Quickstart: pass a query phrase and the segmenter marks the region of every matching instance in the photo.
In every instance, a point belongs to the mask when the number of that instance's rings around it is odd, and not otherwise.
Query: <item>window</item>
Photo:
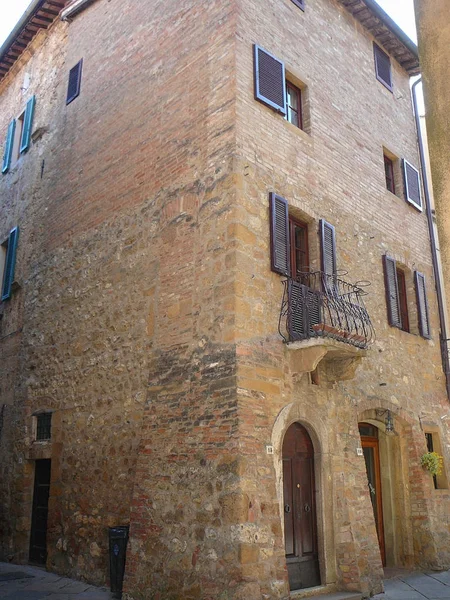
[[[404,268],[399,268],[395,259],[385,254],[383,259],[388,319],[390,325],[408,332],[418,333],[426,339],[430,339],[430,325],[425,280],[425,276],[421,273],[414,271],[414,284],[416,293],[415,304],[417,319],[414,316],[414,332],[411,326],[411,314],[414,310],[414,296],[412,272]]]
[[[8,172],[10,167],[14,165],[23,153],[27,152],[31,143],[31,135],[34,113],[36,99],[33,95],[28,101],[25,109],[17,119],[13,119],[10,123],[8,128],[3,159],[2,172],[4,174]]]
[[[390,58],[375,42],[373,46],[374,50],[375,71],[377,79],[388,89],[392,92],[393,88],[391,74],[391,67]]]
[[[51,425],[52,413],[48,412],[44,412],[46,413],[41,413],[36,416],[36,440],[40,441],[51,440]]]
[[[308,272],[309,268],[308,235],[308,228],[306,224],[294,219],[295,218],[289,217],[290,239],[291,255],[290,259],[291,267],[291,273],[293,277],[297,277],[302,273]]]
[[[70,104],[75,98],[79,96],[80,92],[81,83],[82,65],[83,62],[82,59],[70,70],[69,75],[68,87],[66,101],[66,105]]]
[[[425,431],[425,436],[427,452],[435,452],[442,456],[442,447],[440,442],[440,438],[439,431],[437,427],[430,424]],[[444,467],[442,472],[440,474],[433,476],[433,483],[435,489],[448,489],[448,482],[445,470],[445,462]]]
[[[409,323],[408,308],[406,288],[406,283],[405,274],[402,270],[397,267],[396,271],[398,288],[398,294],[400,313],[400,327],[403,331],[410,332]]]
[[[286,81],[286,114],[285,119],[294,125],[302,129],[302,105],[301,90],[288,81]]]
[[[292,0],[293,3],[298,7],[304,11],[305,9],[305,1],[303,0]]]
[[[395,186],[394,169],[394,165],[393,160],[384,154],[384,162],[385,172],[386,186],[387,190],[394,194],[395,194]]]
[[[2,286],[1,301],[8,300],[11,296],[14,277],[17,245],[19,232],[19,228],[16,227],[11,230],[8,238],[1,246],[0,258],[1,262],[0,271],[2,278]]]

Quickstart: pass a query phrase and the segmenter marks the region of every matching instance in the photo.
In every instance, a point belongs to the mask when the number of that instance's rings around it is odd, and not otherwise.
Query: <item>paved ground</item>
[[[105,588],[97,588],[85,583],[77,581],[46,572],[45,569],[21,565],[16,565],[0,562],[0,600],[7,600],[111,600],[114,596]]]
[[[371,600],[441,600],[450,599],[450,571],[443,572],[413,573],[396,575],[394,578],[385,580],[385,593],[376,596]]]
[[[98,588],[91,585],[56,575],[39,568],[0,562],[0,600],[111,600],[115,597],[105,588]],[[371,600],[450,600],[450,570],[445,572],[415,573],[406,573],[396,572],[394,577],[385,580],[385,593],[376,596]]]

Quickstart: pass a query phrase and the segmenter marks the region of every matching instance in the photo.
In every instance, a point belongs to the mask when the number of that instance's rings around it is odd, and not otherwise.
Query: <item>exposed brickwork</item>
[[[319,0],[300,11],[290,0],[206,2],[143,3],[96,0],[69,24],[58,21],[46,35],[41,33],[1,85],[0,139],[4,139],[10,118],[18,115],[29,95],[37,95],[33,147],[1,181],[2,240],[17,223],[21,229],[16,271],[18,285],[0,323],[1,403],[7,404],[0,444],[7,458],[2,463],[0,493],[4,514],[1,553],[17,562],[27,561],[35,459],[52,458],[47,568],[104,585],[108,580],[108,526],[131,524],[124,592],[130,600],[209,599],[233,600],[286,599],[289,595],[282,522],[281,443],[288,424],[302,422],[312,437],[315,454],[321,582],[330,589],[361,590],[367,595],[380,590],[382,570],[364,460],[359,454],[358,420],[370,419],[379,424],[388,564],[433,567],[448,564],[448,491],[434,492],[431,479],[419,466],[426,448],[421,419],[440,427],[445,452],[447,403],[438,345],[438,320],[425,216],[385,189],[383,148],[418,165],[407,74],[393,63],[394,95],[375,80],[371,37],[333,0]],[[371,280],[367,305],[377,331],[377,341],[362,359],[323,360],[318,367],[319,386],[311,384],[298,350],[287,349],[277,332],[282,279],[270,271],[268,193],[273,190],[288,199],[292,212],[309,223],[311,265],[319,268],[318,218],[325,218],[336,227],[339,268],[348,271],[347,280]],[[426,275],[433,337],[431,341],[388,327],[381,257],[385,252]],[[286,62],[289,75],[308,86],[309,134],[299,130],[253,99],[252,44],[256,42]],[[36,444],[32,438],[33,412],[53,409],[52,443]],[[81,96],[65,107],[68,71],[83,57]],[[389,440],[376,409],[393,411],[397,436]],[[32,77],[25,95],[20,90],[27,71]]]

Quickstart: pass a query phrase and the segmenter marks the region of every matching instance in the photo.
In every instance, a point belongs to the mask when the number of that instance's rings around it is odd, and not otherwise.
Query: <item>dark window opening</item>
[[[291,123],[301,129],[303,129],[302,117],[301,90],[288,81],[286,81],[286,114],[285,118]]]
[[[410,332],[407,299],[405,273],[398,268],[396,272],[397,274],[398,289],[399,299],[399,304],[401,320],[401,329],[406,332]]]
[[[392,160],[385,155],[384,156],[385,177],[386,181],[386,188],[395,195],[395,191],[394,168],[394,164]]]
[[[51,425],[52,413],[44,413],[37,415],[36,441],[48,440],[51,439]]]
[[[427,444],[427,448],[428,452],[434,452],[433,435],[432,433],[425,433],[426,442]],[[438,489],[437,475],[433,475],[433,481],[435,490],[436,489]]]
[[[378,438],[378,428],[368,423],[363,422],[358,424],[360,436]]]
[[[291,262],[291,275],[298,278],[301,274],[309,271],[308,235],[308,228],[306,224],[291,217],[289,219],[290,236]]]

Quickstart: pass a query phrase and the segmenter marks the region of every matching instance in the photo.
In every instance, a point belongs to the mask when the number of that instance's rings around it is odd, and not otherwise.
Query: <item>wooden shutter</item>
[[[321,268],[324,274],[336,277],[337,273],[336,248],[335,235],[335,227],[321,218],[319,227],[321,252]]]
[[[9,169],[11,162],[13,146],[14,142],[14,138],[16,122],[14,118],[10,123],[8,128],[3,159],[2,173],[6,173]]]
[[[321,307],[321,293],[313,290],[295,280],[288,280],[288,325],[289,337],[291,341],[304,339],[317,334],[314,326],[319,324],[322,320],[321,316],[322,312]]]
[[[69,78],[67,94],[66,101],[66,105],[70,103],[79,95],[81,83],[82,65],[83,62],[82,59],[69,71]]]
[[[11,230],[8,240],[4,273],[1,300],[3,301],[9,299],[11,296],[11,289],[14,278],[17,245],[19,232],[19,228],[17,226]]]
[[[284,63],[260,47],[254,44],[254,76],[255,98],[283,115],[286,115],[286,89],[285,70]]]
[[[293,3],[297,6],[303,10],[305,10],[305,1],[303,0],[292,0]]]
[[[290,251],[289,228],[288,205],[286,200],[272,192],[270,195],[270,225],[271,247],[271,270],[285,276],[290,276]]]
[[[415,271],[414,275],[416,291],[418,314],[419,327],[420,335],[425,338],[430,339],[430,329],[428,305],[425,281],[425,277],[422,273]]]
[[[36,99],[34,95],[33,97],[28,100],[25,111],[20,146],[20,153],[26,152],[29,148],[31,140],[31,135],[34,113]]]
[[[383,259],[385,282],[386,298],[388,317],[388,321],[391,326],[400,328],[402,327],[400,302],[398,286],[396,262],[394,259],[384,254]]]
[[[419,171],[407,161],[404,158],[402,162],[405,190],[405,200],[421,211],[423,210],[421,193],[420,176]]]
[[[373,46],[374,50],[374,55],[376,76],[378,80],[383,83],[391,92],[393,88],[392,84],[391,69],[391,65],[390,58],[375,42]]]

